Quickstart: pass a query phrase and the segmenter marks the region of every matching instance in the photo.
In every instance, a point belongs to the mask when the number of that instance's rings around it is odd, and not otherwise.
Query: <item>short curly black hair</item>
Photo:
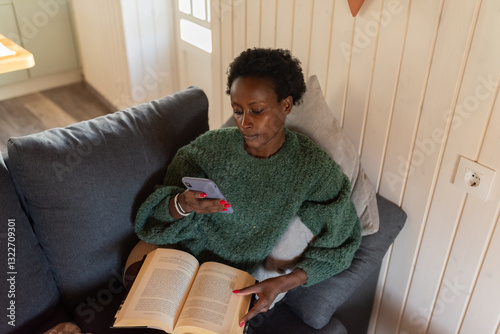
[[[254,48],[245,50],[238,56],[233,61],[229,66],[227,73],[227,88],[226,92],[229,96],[232,84],[238,77],[261,77],[270,79],[274,85],[274,89],[278,98],[278,102],[291,95],[296,106],[300,103],[306,88],[300,61],[292,56],[289,50],[264,48]]]

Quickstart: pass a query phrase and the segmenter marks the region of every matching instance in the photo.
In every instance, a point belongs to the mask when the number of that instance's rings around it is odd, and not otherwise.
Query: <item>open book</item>
[[[214,262],[206,262],[200,266],[196,258],[185,252],[173,249],[159,248],[148,254],[130,291],[117,315],[113,327],[144,327],[160,329],[168,333],[180,334],[184,333],[203,334],[217,334],[242,333],[244,329],[239,327],[239,320],[248,312],[251,296],[236,296],[231,291],[255,284],[255,279],[247,272],[222,264]]]

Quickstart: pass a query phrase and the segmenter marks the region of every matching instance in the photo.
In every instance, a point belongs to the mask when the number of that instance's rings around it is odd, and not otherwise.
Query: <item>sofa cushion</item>
[[[48,262],[38,242],[27,217],[21,207],[14,185],[1,155],[0,156],[0,244],[3,248],[0,252],[0,262],[3,268],[0,277],[0,282],[2,318],[0,322],[0,333],[25,333],[32,332],[33,328],[38,327],[55,313],[56,306],[59,302],[60,296],[50,270]]]
[[[298,316],[294,314],[286,304],[281,301],[272,309],[264,313],[260,313],[249,321],[249,328],[248,333],[255,334],[278,334],[282,333],[291,334],[348,334],[348,332],[344,325],[339,320],[334,318],[321,329],[316,329],[312,328],[302,321]]]
[[[80,314],[90,319],[104,306],[110,304],[116,295],[122,293],[121,278],[122,269],[128,254],[137,241],[132,224],[138,207],[161,181],[168,164],[179,147],[183,146],[208,129],[208,104],[205,94],[198,88],[192,87],[175,94],[125,110],[63,128],[58,128],[19,138],[11,138],[8,143],[9,168],[25,197],[25,201],[33,220],[33,228],[47,257],[66,306],[77,309]]]
[[[324,327],[330,320],[335,312],[351,295],[355,294],[358,289],[380,264],[390,246],[403,227],[406,220],[406,213],[396,205],[381,196],[377,195],[380,218],[380,227],[377,233],[363,237],[360,247],[357,251],[350,267],[344,271],[332,277],[310,287],[299,287],[287,293],[285,303],[305,322],[312,327],[318,329]]]

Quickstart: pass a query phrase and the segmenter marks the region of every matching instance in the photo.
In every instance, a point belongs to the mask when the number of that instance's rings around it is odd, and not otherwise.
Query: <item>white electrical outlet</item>
[[[487,200],[492,186],[496,171],[463,157],[460,157],[459,165],[455,177],[454,184],[463,190],[485,201]]]

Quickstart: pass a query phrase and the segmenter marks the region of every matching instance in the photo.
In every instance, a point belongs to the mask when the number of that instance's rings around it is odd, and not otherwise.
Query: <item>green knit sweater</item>
[[[316,237],[304,254],[297,266],[307,273],[307,285],[311,285],[334,275],[349,267],[355,251],[359,246],[361,238],[359,223],[355,208],[350,198],[350,187],[349,180],[334,161],[306,136],[287,130],[285,143],[277,153],[266,159],[255,158],[245,151],[243,138],[236,127],[208,131],[186,146],[180,149],[169,166],[162,186],[158,186],[140,208],[136,217],[135,230],[139,237],[148,243],[159,244],[177,243],[187,249],[201,261],[219,261],[252,272],[263,261],[286,230],[295,213]],[[216,183],[234,210],[234,213],[192,214],[176,221],[169,213],[168,202],[175,194],[186,190],[180,179],[185,176],[210,178]]]

